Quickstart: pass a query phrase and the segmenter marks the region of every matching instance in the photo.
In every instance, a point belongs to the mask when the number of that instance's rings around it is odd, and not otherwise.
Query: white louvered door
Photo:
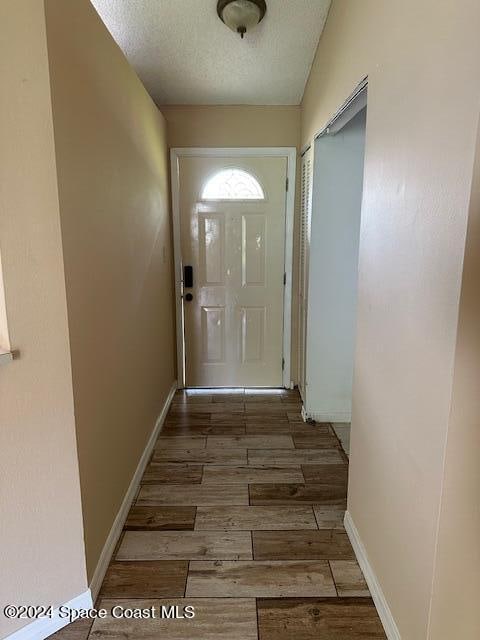
[[[308,298],[309,262],[310,244],[311,215],[312,193],[312,180],[313,154],[311,148],[306,151],[302,157],[301,178],[301,224],[300,247],[299,256],[300,260],[299,271],[299,312],[298,325],[299,329],[298,333],[299,341],[298,350],[299,358],[298,362],[299,370],[299,388],[302,398],[305,399],[306,383],[306,348],[307,326]]]

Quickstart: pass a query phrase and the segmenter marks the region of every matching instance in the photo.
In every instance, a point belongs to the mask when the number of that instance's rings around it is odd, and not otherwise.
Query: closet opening
[[[348,454],[349,427],[351,420],[352,388],[356,324],[358,265],[364,165],[367,100],[367,86],[365,81],[317,136],[312,147],[304,154],[302,166],[302,230],[300,278],[299,359],[300,367],[299,377],[304,419],[333,423]]]

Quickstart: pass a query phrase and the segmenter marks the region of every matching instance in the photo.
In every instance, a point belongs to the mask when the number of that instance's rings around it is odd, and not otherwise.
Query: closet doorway
[[[365,82],[339,110],[324,129],[316,136],[313,146],[303,155],[302,172],[302,230],[299,334],[300,338],[300,387],[302,395],[304,418],[335,423],[349,423],[351,419],[351,404],[356,322],[358,264],[365,147],[367,91]]]

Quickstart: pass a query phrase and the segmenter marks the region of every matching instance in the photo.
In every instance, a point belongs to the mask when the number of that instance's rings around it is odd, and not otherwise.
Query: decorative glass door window
[[[251,174],[243,170],[234,168],[230,168],[221,170],[210,178],[207,182],[203,190],[202,195],[202,200],[265,200],[265,195],[262,187],[256,178]]]

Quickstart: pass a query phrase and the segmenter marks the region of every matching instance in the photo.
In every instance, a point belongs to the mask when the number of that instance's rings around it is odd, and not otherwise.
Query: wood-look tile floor
[[[56,640],[75,640],[115,638],[230,640],[366,640],[386,637],[343,526],[349,461],[331,424],[302,423],[297,391],[211,390],[177,392],[108,570],[96,606],[109,609],[117,604],[138,608],[194,605],[196,614],[193,619],[107,619],[76,623],[56,634]]]

